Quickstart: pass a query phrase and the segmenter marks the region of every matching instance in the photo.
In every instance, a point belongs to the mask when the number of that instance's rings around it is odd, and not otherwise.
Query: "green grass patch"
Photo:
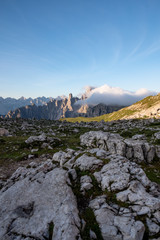
[[[75,181],[73,181],[71,176],[70,174],[70,179],[72,183],[72,189],[77,199],[77,203],[79,211],[80,217],[85,220],[86,224],[83,230],[81,230],[81,236],[83,240],[89,240],[90,238],[90,229],[95,232],[96,235],[99,240],[103,239],[101,233],[99,226],[97,222],[94,214],[92,209],[88,207],[89,205],[90,200],[97,196],[102,194],[102,191],[98,185],[97,181],[91,173],[90,171],[82,171],[78,168],[76,168],[77,176],[77,180]],[[81,185],[80,182],[80,178],[86,175],[90,176],[92,180],[93,188],[85,193],[84,196],[80,190]]]
[[[66,136],[63,136],[59,135],[56,137],[58,137],[62,140],[63,144],[63,149],[68,148],[72,148],[70,149],[77,150],[80,146],[80,136],[85,133],[89,131],[94,130],[89,128],[83,127],[78,127],[80,128],[75,128],[79,130],[79,132],[77,133],[73,132],[71,128],[64,131],[62,132],[66,134]]]
[[[9,161],[14,161],[18,162],[19,161],[28,159],[28,155],[30,154],[35,156],[33,157],[38,157],[42,155],[43,154],[52,154],[60,150],[59,144],[55,144],[59,146],[57,148],[57,146],[50,150],[51,149],[45,148],[43,149],[39,146],[43,143],[41,142],[37,142],[30,145],[26,144],[25,141],[28,137],[20,136],[16,136],[12,137],[2,137],[0,143],[0,166],[5,165],[7,165],[11,162]],[[38,151],[36,152],[31,153],[31,149],[33,149],[34,148],[38,148]]]
[[[85,230],[81,232],[81,236],[83,240],[89,240],[90,238],[90,229],[95,232],[96,235],[98,240],[103,240],[103,238],[98,224],[95,217],[94,213],[92,209],[88,207],[88,208],[85,209],[81,215],[81,219],[82,218],[85,220],[86,224],[84,229]]]
[[[53,240],[52,239],[54,228],[54,224],[55,223],[51,222],[49,224],[49,240]]]
[[[156,139],[158,140],[154,140],[156,141],[154,142],[156,145],[160,145],[160,139]]]
[[[157,130],[152,130],[145,128],[147,129],[142,129],[142,130],[138,128],[134,128],[124,131],[121,132],[121,130],[119,133],[122,137],[127,138],[131,138],[135,135],[138,134],[143,135],[141,134],[145,134],[145,135],[150,142],[151,138],[156,131]]]
[[[156,160],[151,164],[141,164],[142,169],[143,169],[147,176],[152,182],[156,182],[156,183],[160,184],[160,162],[158,158],[157,160]]]
[[[133,105],[139,104],[144,108],[145,106],[146,109],[151,107],[159,103],[160,101],[160,94],[159,94],[155,96],[149,96],[140,101]]]
[[[111,113],[103,115],[96,117],[88,118],[90,117],[81,117],[73,118],[69,118],[59,119],[62,121],[66,120],[66,121],[75,123],[76,122],[90,122],[95,121],[99,122],[101,121],[105,121],[105,122],[118,120],[124,117],[126,117],[130,116],[136,112],[136,110],[132,110],[125,108],[123,109],[122,109],[118,111]]]
[[[160,120],[159,122],[158,120],[148,125],[149,127],[153,127],[160,128]]]
[[[89,201],[90,200],[96,197],[97,196],[102,195],[103,193],[100,187],[99,186],[97,181],[91,171],[83,171],[85,170],[81,171],[77,166],[76,169],[78,181],[77,181],[80,190],[80,179],[81,177],[86,175],[91,177],[93,186],[91,189],[85,192],[85,199],[86,197]]]
[[[117,200],[116,196],[116,192],[112,191],[108,191],[106,188],[105,192],[107,196],[107,202],[111,203],[115,203],[116,204],[120,207],[128,208],[131,204],[126,202],[123,202],[119,200]]]
[[[2,137],[0,143],[0,153],[1,151],[0,158],[0,165],[2,164],[6,164],[7,162],[7,160],[11,160],[19,161],[25,159],[26,157],[30,152],[29,150],[24,149],[20,149],[20,145],[27,139],[24,137]]]

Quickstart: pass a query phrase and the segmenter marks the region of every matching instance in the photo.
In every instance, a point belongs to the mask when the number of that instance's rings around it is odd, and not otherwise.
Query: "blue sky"
[[[84,86],[89,85],[98,87],[107,84],[114,87],[120,87],[132,91],[142,88],[146,88],[155,91],[160,91],[160,0],[99,0],[46,0],[0,0],[0,96],[7,97],[9,96],[17,98],[23,96],[27,97],[50,96],[55,97],[63,94],[67,95],[71,92],[75,95],[83,91]]]

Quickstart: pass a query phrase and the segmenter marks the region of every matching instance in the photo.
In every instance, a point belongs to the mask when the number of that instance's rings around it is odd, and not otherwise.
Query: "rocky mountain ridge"
[[[97,117],[89,118],[84,118],[84,117],[65,119],[68,121],[74,122],[79,121],[88,121],[86,122],[93,121],[102,121],[102,120],[106,121],[110,121],[127,119],[131,119],[150,118],[160,118],[160,92],[158,95],[152,96],[147,97],[140,101],[128,107],[123,108],[115,112],[114,112]]]
[[[88,122],[74,123],[42,120],[0,119],[0,148],[1,152],[0,161],[0,183],[2,188],[0,192],[0,239],[5,240],[71,240],[89,240],[93,239],[102,240],[148,240],[160,238],[160,125],[160,119],[136,120],[126,120],[110,122]],[[16,164],[15,172],[9,173],[9,168],[13,169]],[[5,164],[9,175],[5,171]]]
[[[82,105],[76,104],[80,99],[77,97],[73,97],[70,93],[68,99],[66,98],[59,100],[54,99],[46,104],[46,105],[41,106],[31,105],[19,108],[14,111],[9,111],[5,118],[17,118],[34,119],[32,118],[38,119],[42,119],[57,120],[61,118],[76,117],[80,116],[89,117],[99,116],[103,114],[112,112],[120,109],[124,106],[108,106],[103,104],[99,104],[95,106]]]
[[[22,97],[18,99],[7,97],[9,98],[4,98],[0,97],[0,115],[4,115],[8,113],[10,111],[12,111],[23,106],[30,105],[36,104],[35,105],[37,106],[44,105],[48,102],[52,100],[54,98],[48,97],[50,98],[43,97],[39,97],[34,99],[32,98],[26,98]]]

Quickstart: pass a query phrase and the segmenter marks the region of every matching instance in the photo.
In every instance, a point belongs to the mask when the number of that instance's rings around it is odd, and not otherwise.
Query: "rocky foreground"
[[[0,240],[7,240],[82,240],[88,239],[107,240],[131,240],[160,239],[160,120],[156,119],[142,120],[127,120],[107,123],[103,122],[77,123],[72,124],[67,122],[37,120],[0,120],[0,127],[0,183],[1,187],[0,194]]]

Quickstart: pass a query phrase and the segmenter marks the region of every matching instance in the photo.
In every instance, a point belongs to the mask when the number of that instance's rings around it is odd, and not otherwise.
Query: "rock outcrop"
[[[124,107],[122,106],[108,106],[104,104],[98,104],[95,106],[90,106],[86,104],[87,105],[82,105],[78,110],[79,116],[90,117],[95,117],[103,115],[107,113],[111,113],[115,111],[117,111],[122,108]]]
[[[99,223],[102,233],[103,239],[106,240],[124,240],[122,239],[131,240],[138,240],[143,239],[145,229],[144,224],[140,221],[135,221],[130,210],[126,208],[122,208],[118,209],[116,207],[108,205],[106,202],[106,196],[100,196],[90,202],[90,206],[93,210],[96,217],[98,223]]]
[[[8,136],[9,135],[9,131],[7,129],[1,128],[0,129],[0,136]]]
[[[42,240],[49,239],[66,240],[75,239],[79,236],[80,220],[78,214],[76,199],[72,192],[71,188],[68,186],[69,182],[67,172],[62,169],[55,167],[50,160],[36,168],[25,169],[21,168],[16,171],[2,190],[0,200],[0,240],[15,239],[15,240],[24,239],[29,239],[27,240],[36,239]]]
[[[1,137],[0,142],[1,156],[2,154],[1,165],[5,159],[5,165],[8,160],[8,168],[12,168],[12,164],[16,162],[16,157],[11,162],[10,158],[22,151],[27,152],[28,158],[22,162],[17,160],[18,168],[7,180],[0,175],[0,239],[5,240],[80,240],[88,239],[107,240],[158,240],[160,237],[160,189],[158,172],[160,159],[159,154],[159,120],[127,121],[108,123],[78,123],[72,124],[67,122],[53,121],[42,121],[17,119],[15,120],[0,120],[0,127],[9,130],[10,135]],[[129,138],[125,138],[114,132],[114,131],[134,128],[136,126],[143,130],[143,134],[135,134]],[[87,131],[96,127],[97,131]],[[99,131],[100,127],[108,131]],[[9,158],[5,158],[8,151],[9,151]],[[150,138],[146,137],[149,131]],[[145,169],[151,169],[150,173]]]
[[[86,133],[80,137],[81,141],[81,144],[90,147],[98,147],[107,150],[113,154],[119,154],[119,155],[127,157],[129,159],[133,159],[139,162],[144,162],[144,161],[149,163],[153,161],[153,160],[156,156],[156,148],[154,145],[150,144],[145,140],[137,140],[137,135],[135,138],[135,136],[131,139],[126,139],[122,138],[119,134],[115,134],[107,132],[97,131],[91,131],[87,133]]]

